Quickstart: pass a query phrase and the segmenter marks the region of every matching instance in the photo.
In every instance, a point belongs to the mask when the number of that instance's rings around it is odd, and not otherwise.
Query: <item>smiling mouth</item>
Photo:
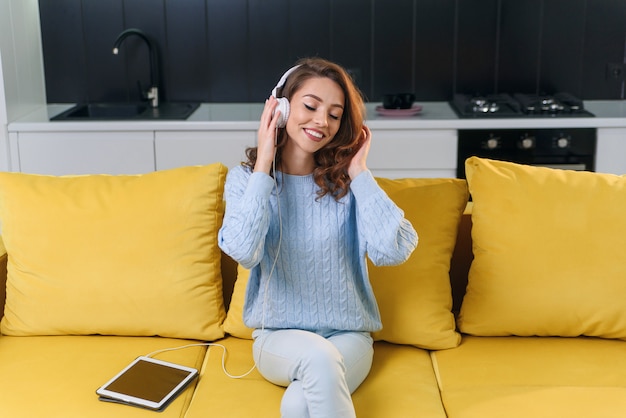
[[[308,129],[304,129],[305,133],[306,133],[310,136],[314,137],[316,139],[320,140],[323,138],[323,134],[317,131],[312,130]]]

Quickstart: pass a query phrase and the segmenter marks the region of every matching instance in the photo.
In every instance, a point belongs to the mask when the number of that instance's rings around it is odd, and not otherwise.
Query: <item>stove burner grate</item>
[[[522,111],[529,114],[577,114],[586,112],[584,109],[583,101],[567,93],[557,93],[553,95],[541,95],[515,94],[514,98],[520,102]]]
[[[560,92],[553,95],[541,94],[526,94],[518,93],[511,95],[506,93],[486,95],[473,95],[455,94],[451,104],[458,116],[462,118],[513,117],[580,117],[595,116],[584,108],[583,101],[568,93]]]
[[[508,94],[495,94],[483,96],[474,96],[458,94],[454,96],[452,105],[460,116],[492,117],[505,116],[512,116],[520,113],[519,104]]]

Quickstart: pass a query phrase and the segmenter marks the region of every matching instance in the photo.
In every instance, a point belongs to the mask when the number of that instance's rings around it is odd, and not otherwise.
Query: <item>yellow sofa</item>
[[[618,176],[557,171],[472,158],[468,163],[468,183],[455,179],[378,179],[379,183],[400,206],[421,235],[418,249],[405,265],[393,267],[370,267],[371,280],[379,302],[384,328],[375,334],[375,357],[370,375],[353,395],[358,417],[623,417],[626,410],[626,267],[623,255],[626,233],[626,180]],[[160,414],[164,417],[277,417],[283,389],[267,382],[252,368],[250,331],[240,319],[247,272],[219,251],[214,240],[223,212],[222,193],[226,170],[220,165],[169,170],[140,176],[86,176],[59,178],[0,172],[0,209],[5,247],[0,262],[2,313],[0,344],[0,417],[152,417],[156,412],[98,401],[94,390],[135,357],[159,351],[154,357],[198,368],[201,377]]]

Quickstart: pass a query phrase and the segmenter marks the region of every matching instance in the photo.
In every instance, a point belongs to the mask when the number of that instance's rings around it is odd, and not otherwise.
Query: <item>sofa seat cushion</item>
[[[428,351],[410,346],[400,345],[379,341],[374,343],[374,362],[369,376],[353,395],[357,416],[361,418],[402,417],[412,416],[424,418],[446,417],[441,400],[434,372]]]
[[[431,353],[441,389],[443,402],[449,418],[471,418],[498,417],[517,418],[566,417],[570,418],[609,417],[622,417],[626,408],[626,342],[587,337],[569,338],[547,337],[478,337],[466,336],[458,348]]]
[[[224,372],[222,367],[223,349],[212,345],[206,355],[193,399],[187,413],[186,418],[222,417],[237,418],[250,418],[277,417],[283,392],[283,388],[274,385],[265,380],[256,369],[246,376],[238,379],[228,377]],[[227,372],[234,376],[245,375],[254,365],[252,354],[252,340],[233,337],[228,337],[215,342],[226,349],[225,367]]]
[[[135,358],[161,349],[186,345],[198,341],[151,337],[75,336],[41,336],[23,337],[1,336],[0,343],[0,417],[24,418],[41,417],[54,418],[83,417],[95,418],[126,417],[144,417],[155,416],[154,412],[135,407],[99,401],[95,391]],[[191,347],[185,349],[155,354],[156,358],[200,369],[206,351],[206,347]],[[171,417],[182,417],[191,399],[195,384],[193,383],[159,415],[160,418]]]
[[[358,418],[368,418],[418,416],[425,418],[445,418],[431,361],[427,351],[411,346],[396,345],[384,342],[376,342],[374,346],[374,363],[369,376],[353,395],[356,410]],[[280,403],[284,389],[268,382],[255,370],[247,376],[240,379],[233,379],[226,376],[222,370],[222,349],[218,347],[210,347],[195,394],[185,418],[203,418],[209,416],[236,418],[262,418],[279,416]],[[227,349],[226,368],[231,375],[240,375],[246,373],[252,366],[252,340],[228,337],[219,341]]]

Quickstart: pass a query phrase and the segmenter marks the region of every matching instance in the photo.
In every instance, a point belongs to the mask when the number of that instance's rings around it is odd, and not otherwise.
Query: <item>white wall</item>
[[[0,171],[8,171],[11,169],[10,160],[10,151],[8,145],[9,144],[7,126],[8,122],[7,119],[7,115],[3,77],[2,64],[2,52],[0,49]],[[2,13],[1,9],[0,13]]]
[[[8,122],[6,104],[5,100],[5,96],[4,81],[2,63],[2,52],[0,49],[0,126],[6,126]]]
[[[11,122],[40,107],[46,105],[44,74],[38,4],[38,0],[0,0],[0,170],[10,170],[7,125]]]

